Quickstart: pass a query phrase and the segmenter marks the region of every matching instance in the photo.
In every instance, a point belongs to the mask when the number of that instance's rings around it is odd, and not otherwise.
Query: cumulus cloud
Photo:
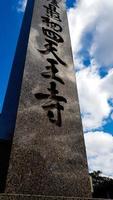
[[[112,108],[108,100],[113,98],[112,84],[113,82],[112,78],[113,74],[113,70],[110,70],[110,67],[112,67],[113,61],[113,28],[112,24],[113,18],[113,14],[112,10],[113,6],[113,0],[107,0],[109,1],[103,0],[102,1],[96,0],[89,0],[91,1],[83,0],[79,0],[76,7],[72,8],[68,10],[68,16],[72,45],[73,53],[74,57],[75,67],[77,71],[76,75],[77,77],[77,82],[79,97],[84,129],[86,131],[92,130],[96,128],[100,128],[103,124],[107,122],[106,119],[112,111]],[[99,69],[103,67],[107,69],[108,73],[105,78],[100,77],[99,73]]]
[[[91,1],[83,0],[79,0],[76,7],[74,8],[69,9],[68,14],[69,24],[71,36],[73,52],[76,60],[77,54],[82,48],[86,48],[91,57],[94,57],[99,66],[103,65],[109,67],[113,62],[113,36],[112,38],[113,32],[113,28],[112,24],[113,20],[113,11],[112,13],[113,5],[113,0],[107,0],[109,1],[103,0],[102,1],[96,0],[89,0]],[[92,39],[90,44],[87,44],[87,39],[86,41],[83,39],[90,35]]]
[[[77,82],[80,106],[82,115],[84,131],[90,130],[94,129],[99,128],[105,123],[107,123],[106,118],[108,118],[113,109],[111,105],[109,103],[109,99],[112,100],[113,100],[113,93],[112,89],[113,81],[113,70],[110,70],[107,75],[103,78],[101,78],[95,70],[92,69],[94,68],[84,68],[84,69],[77,72]]]
[[[78,92],[81,111],[82,117],[83,126],[85,134],[85,140],[88,158],[89,167],[90,171],[102,170],[103,175],[113,177],[113,139],[112,135],[103,131],[95,131],[98,130],[103,130],[103,125],[107,123],[109,118],[113,119],[113,55],[113,0],[78,0],[76,6],[68,10],[68,16],[70,32],[74,60],[76,72]],[[102,77],[101,71],[103,69],[107,72]]]
[[[108,176],[109,176],[113,177],[113,143],[113,135],[112,137],[109,133],[101,132],[89,132],[85,134],[86,149],[87,151],[89,167],[90,171],[95,171],[99,170],[102,171],[103,175]]]
[[[27,0],[19,0],[17,9],[19,13],[20,12],[24,12],[25,11],[26,3],[27,5]]]

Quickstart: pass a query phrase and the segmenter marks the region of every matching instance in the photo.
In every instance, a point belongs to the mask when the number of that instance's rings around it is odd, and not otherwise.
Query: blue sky
[[[23,13],[17,11],[18,1],[19,0],[10,0],[7,4],[7,1],[5,0],[3,1],[1,1],[0,8],[1,12],[0,13],[0,59],[0,82],[0,112],[1,112],[7,86],[8,82],[9,75],[10,73],[13,60],[16,47],[16,45],[18,37],[21,24]],[[5,13],[4,11],[5,9]]]
[[[113,0],[102,0],[102,4],[99,0],[93,0],[89,1],[85,0],[82,0],[75,2],[75,0],[67,0],[66,2],[67,6],[70,31],[74,59],[78,90],[80,106],[84,132],[85,134],[85,140],[88,158],[89,168],[91,170],[101,170],[104,175],[113,176],[113,136],[113,93],[112,89],[113,81],[113,72],[112,68],[113,64],[113,28],[112,24],[113,20]],[[18,37],[21,25],[25,4],[25,0],[11,0],[8,2],[8,4],[6,0],[1,1],[0,8],[1,9],[0,16],[0,58],[0,113],[2,110],[2,108],[9,77],[14,56]],[[105,163],[104,161],[108,161]]]
[[[66,5],[68,9],[74,7],[75,3],[76,3],[75,0],[66,0]]]

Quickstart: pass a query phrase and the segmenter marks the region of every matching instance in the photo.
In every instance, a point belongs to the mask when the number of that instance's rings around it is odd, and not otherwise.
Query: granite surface
[[[106,199],[97,198],[99,199],[93,198],[94,199],[90,198],[81,198],[77,197],[79,198],[75,197],[60,197],[56,196],[58,197],[54,197],[50,196],[52,197],[48,196],[40,196],[28,195],[24,196],[26,195],[0,195],[0,200],[104,200]]]
[[[66,10],[64,6],[64,2],[61,0],[57,0],[58,4],[54,8],[54,17],[49,20],[48,24],[42,21],[44,18],[52,10],[47,10],[53,0],[45,1],[47,0],[36,0],[34,10],[27,54],[23,80],[20,100],[13,143],[11,156],[5,192],[13,194],[29,194],[50,196],[85,197],[91,197],[86,155],[80,115],[77,91],[74,73],[72,56],[70,40],[67,19]],[[54,76],[48,77],[46,72],[51,63],[47,60],[49,57],[52,61]],[[54,43],[53,47],[57,49],[53,53],[46,44],[51,38]],[[22,199],[22,198],[10,196],[9,199]],[[51,95],[47,99],[47,94]],[[30,197],[23,198],[28,200]],[[55,70],[59,72],[55,74]],[[55,197],[52,199],[59,199]],[[55,34],[53,28],[55,28]],[[43,107],[46,105],[46,109]]]

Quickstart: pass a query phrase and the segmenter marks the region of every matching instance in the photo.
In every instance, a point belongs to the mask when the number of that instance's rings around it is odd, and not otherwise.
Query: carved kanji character
[[[58,43],[63,43],[64,41],[62,37],[54,31],[44,27],[42,27],[42,30],[45,36],[46,36]]]
[[[50,3],[51,4],[47,4],[49,5],[47,6],[44,5],[45,9],[46,7],[46,12],[48,17],[51,18],[55,19],[57,21],[61,22],[60,15],[57,11],[56,6],[55,5]]]
[[[42,106],[42,108],[48,111],[47,113],[48,119],[49,117],[50,122],[54,123],[58,126],[60,127],[62,124],[61,113],[61,109],[63,112],[64,108],[59,102],[62,102],[67,103],[67,100],[62,96],[56,95],[59,93],[57,89],[56,88],[56,83],[52,81],[51,83],[50,81],[50,88],[48,88],[48,91],[51,93],[49,94],[38,93],[36,94],[35,95],[36,98],[41,100],[43,99],[47,99],[47,100]],[[57,112],[57,116],[55,120],[55,115],[54,110],[58,111]]]
[[[59,45],[57,43],[52,41],[53,40],[47,39],[45,39],[47,43],[44,45],[45,49],[44,50],[40,50],[38,49],[39,52],[43,54],[47,54],[52,53],[56,59],[59,63],[65,66],[67,66],[67,64],[56,54],[57,50],[57,48],[55,48]]]
[[[42,22],[46,23],[47,26],[51,28],[55,31],[58,32],[62,32],[62,27],[58,24],[54,22],[51,21],[49,17],[46,17],[42,16],[41,19],[42,17]]]
[[[44,77],[47,78],[51,78],[61,83],[62,84],[64,84],[64,82],[60,77],[56,76],[56,73],[58,73],[58,70],[55,65],[58,65],[58,62],[56,60],[49,58],[46,60],[51,64],[48,66],[46,66],[47,71],[44,71],[40,74]]]

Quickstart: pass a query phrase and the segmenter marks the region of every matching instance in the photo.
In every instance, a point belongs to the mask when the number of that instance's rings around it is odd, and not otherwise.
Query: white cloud
[[[26,7],[27,1],[28,0],[19,0],[17,9],[19,13],[20,12],[24,12]]]
[[[112,117],[110,118],[113,119],[113,107],[109,103],[109,99],[113,103],[113,45],[113,0],[78,0],[76,7],[69,9],[68,14],[69,25],[73,51],[74,57],[75,67],[77,70],[76,74],[77,78],[77,84],[81,111],[84,131],[86,131],[85,136],[85,142],[87,151],[89,168],[91,171],[98,170],[102,171],[103,175],[113,177],[113,138],[111,134],[100,131],[94,131],[94,129],[102,128],[103,124],[107,123],[108,117]],[[108,74],[102,78],[99,74],[100,67],[106,70]],[[84,63],[84,59],[90,59],[87,69]]]
[[[92,171],[96,170],[94,171],[101,170],[104,175],[113,177],[113,143],[113,136],[110,135],[110,134],[103,132],[89,132],[85,134],[85,139],[86,147],[88,158],[88,162],[90,170]]]
[[[106,118],[109,116],[113,109],[109,104],[108,100],[111,99],[113,99],[113,91],[112,87],[113,83],[113,70],[110,70],[107,75],[103,78],[100,77],[93,67],[89,68],[85,68],[81,70],[76,73],[77,80],[77,84],[79,97],[80,106],[83,117],[82,116],[83,122],[83,126],[85,131],[88,130],[90,130],[101,127],[105,122],[105,118]]]
[[[84,48],[88,48],[89,54],[94,57],[96,61],[99,65],[110,66],[112,65],[113,61],[113,36],[112,38],[113,32],[113,24],[112,26],[113,18],[113,0],[100,0],[102,1],[96,0],[89,0],[91,1],[83,0],[79,0],[77,6],[74,8],[69,9],[68,14],[69,24],[71,36],[73,51],[75,55],[75,59],[77,57],[77,53],[80,49]],[[89,47],[87,47],[87,43],[83,45],[83,40],[85,36],[86,36],[88,32],[92,33],[92,42]]]
[[[84,130],[92,130],[96,128],[100,128],[104,123],[107,123],[106,119],[110,114],[113,108],[109,105],[108,101],[113,98],[113,91],[112,87],[113,83],[113,70],[109,70],[113,62],[113,27],[112,23],[113,19],[113,0],[89,0],[91,1],[83,0],[79,0],[75,8],[71,8],[68,12],[68,16],[72,46],[74,57],[75,64],[75,68],[78,69],[77,74],[77,82],[79,98],[81,110],[83,118],[83,124]],[[103,78],[100,77],[99,72],[99,68],[104,66],[108,72],[108,75]],[[86,60],[86,53],[89,57],[90,61],[88,69],[85,66],[83,61],[84,57]]]

